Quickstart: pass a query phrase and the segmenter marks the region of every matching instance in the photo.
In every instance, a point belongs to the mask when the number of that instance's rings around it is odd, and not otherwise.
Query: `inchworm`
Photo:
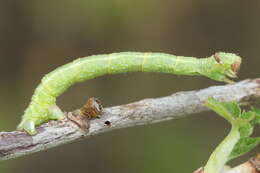
[[[40,84],[36,89],[32,97],[31,102],[25,111],[21,122],[17,128],[21,130],[23,129],[31,135],[37,134],[35,126],[51,120],[59,120],[64,118],[64,114],[56,105],[56,98],[64,92],[71,86],[76,83],[82,82],[96,77],[108,74],[115,74],[129,72],[155,72],[168,73],[180,75],[200,75],[205,76],[217,81],[227,82],[231,82],[228,77],[235,78],[241,63],[241,58],[235,54],[219,52],[207,58],[199,58],[178,56],[162,53],[150,53],[128,52],[123,52],[119,53],[116,53],[100,55],[95,55],[78,59],[72,62],[62,66],[44,76]]]

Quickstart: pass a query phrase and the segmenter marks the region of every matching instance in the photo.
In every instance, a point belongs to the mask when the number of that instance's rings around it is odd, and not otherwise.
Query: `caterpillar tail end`
[[[22,130],[26,131],[29,135],[33,135],[37,134],[37,132],[35,128],[35,123],[31,120],[25,120],[23,121],[19,124],[17,128],[18,130]]]

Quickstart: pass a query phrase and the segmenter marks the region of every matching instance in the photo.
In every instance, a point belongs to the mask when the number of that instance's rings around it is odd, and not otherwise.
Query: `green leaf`
[[[238,110],[234,111],[236,110],[232,111],[229,111],[232,109],[233,105],[228,105],[230,104],[220,102],[213,98],[209,98],[205,104],[205,106],[206,106],[217,113],[217,114],[221,116],[227,120],[231,123],[233,122],[233,112],[235,112]]]
[[[260,115],[260,109],[253,107],[251,108],[253,112],[254,111],[256,114]]]
[[[254,111],[250,111],[246,112],[245,111],[241,114],[241,118],[245,120],[251,121],[252,120],[256,117],[256,113]]]
[[[250,123],[246,123],[246,124],[239,128],[240,137],[242,138],[247,137],[251,135],[253,131],[253,127]]]
[[[260,137],[253,138],[247,137],[243,138],[241,138],[235,146],[230,155],[229,156],[229,160],[233,159],[242,155],[245,154],[250,151],[258,145],[260,141]]]
[[[259,109],[252,107],[252,112],[256,113],[255,114],[255,117],[251,122],[252,125],[260,125],[260,109]]]
[[[233,117],[240,117],[241,115],[241,110],[239,104],[235,102],[231,102],[227,103],[222,103],[225,108],[231,113]]]
[[[205,167],[204,172],[207,173],[217,173],[221,170],[228,160],[235,158],[244,154],[248,152],[258,145],[260,141],[260,137],[252,138],[248,137],[253,133],[254,125],[260,125],[260,109],[253,108],[252,110],[247,112],[245,111],[242,112],[238,104],[234,102],[223,103],[218,101],[213,98],[209,98],[205,105],[230,122],[233,127],[228,135],[214,151],[211,155]]]

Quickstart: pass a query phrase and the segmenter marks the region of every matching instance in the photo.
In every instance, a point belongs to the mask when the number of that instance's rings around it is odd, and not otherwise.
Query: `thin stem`
[[[225,164],[228,160],[228,158],[234,147],[239,140],[240,138],[239,127],[235,126],[237,125],[232,125],[231,131],[230,131],[228,135],[220,144],[214,151],[211,155],[205,167],[204,172],[207,173],[220,173],[223,168]]]

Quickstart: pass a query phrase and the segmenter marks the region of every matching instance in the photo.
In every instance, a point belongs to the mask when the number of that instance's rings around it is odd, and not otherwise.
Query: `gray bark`
[[[42,125],[37,128],[37,135],[31,136],[27,135],[26,133],[21,131],[5,132],[0,132],[0,160],[5,160],[29,154],[64,144],[83,137],[88,137],[112,130],[139,125],[149,124],[183,117],[197,113],[208,111],[208,109],[202,105],[209,97],[213,97],[221,101],[237,101],[241,104],[248,104],[257,100],[260,96],[260,77],[259,79],[249,80],[245,80],[234,84],[228,85],[210,87],[205,89],[195,91],[179,92],[166,97],[151,99],[146,99],[136,102],[124,105],[116,106],[104,109],[104,113],[101,118],[83,122],[88,124],[90,127],[87,131],[80,128],[73,122],[66,118],[60,121],[51,121]],[[72,115],[72,113],[66,113],[66,115]],[[74,116],[75,114],[77,111],[74,111]]]

